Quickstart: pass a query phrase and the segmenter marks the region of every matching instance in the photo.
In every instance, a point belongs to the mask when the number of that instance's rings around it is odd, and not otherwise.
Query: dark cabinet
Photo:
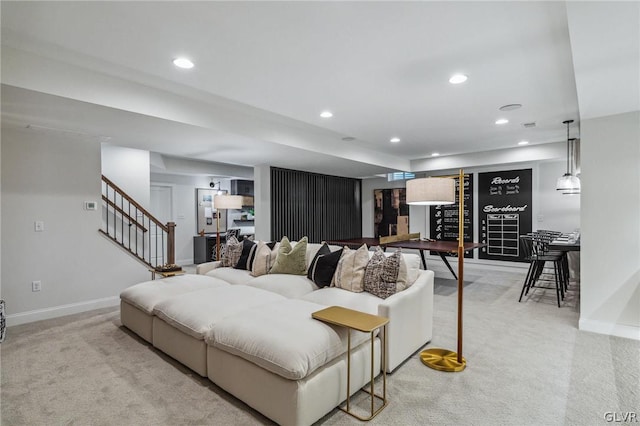
[[[194,260],[194,264],[199,264],[216,260],[214,259],[216,244],[216,235],[207,235],[203,236],[193,236]],[[221,242],[221,245],[225,243],[226,239],[225,235],[221,234],[220,238]]]
[[[249,180],[231,180],[231,194],[236,195],[250,196],[254,196],[254,182]]]

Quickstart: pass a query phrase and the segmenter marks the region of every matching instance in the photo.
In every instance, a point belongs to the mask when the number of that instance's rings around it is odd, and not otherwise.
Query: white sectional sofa
[[[333,287],[320,288],[304,275],[272,274],[253,277],[249,271],[220,266],[220,261],[198,265],[197,275],[185,275],[137,284],[121,293],[121,323],[157,348],[218,385],[276,422],[285,425],[309,425],[346,400],[346,330],[312,319],[311,313],[329,306],[341,306],[389,318],[386,343],[375,338],[374,368],[377,373],[384,367],[389,373],[432,338],[433,272],[419,270],[418,255],[402,254],[412,283],[408,288],[385,299],[366,292],[356,293]],[[370,370],[370,351],[369,334],[352,332],[351,390],[353,394],[368,382]],[[308,244],[306,254],[307,268],[321,244]],[[387,350],[386,366],[380,366],[382,344]]]

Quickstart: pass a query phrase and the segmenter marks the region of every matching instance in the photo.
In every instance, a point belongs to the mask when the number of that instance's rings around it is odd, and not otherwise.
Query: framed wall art
[[[216,233],[217,229],[216,220],[216,215],[220,214],[215,208],[214,201],[214,197],[221,192],[221,193],[226,195],[227,191],[221,191],[210,189],[196,188],[196,196],[197,226],[196,233],[204,232],[205,234]],[[220,216],[220,232],[225,232],[227,228],[227,217],[226,210],[222,210]]]
[[[409,207],[406,201],[406,188],[395,188],[393,189],[374,189],[374,196],[375,205],[374,210],[374,235],[376,238],[394,235],[409,234]]]

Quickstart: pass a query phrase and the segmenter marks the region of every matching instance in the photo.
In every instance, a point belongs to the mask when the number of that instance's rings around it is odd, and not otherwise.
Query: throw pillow
[[[313,281],[313,272],[315,268],[317,262],[320,256],[322,256],[331,253],[331,251],[326,243],[323,243],[319,250],[316,253],[314,257],[309,266],[307,274],[307,278]]]
[[[307,271],[306,264],[306,255],[308,240],[305,235],[292,249],[290,243],[287,237],[283,237],[275,262],[269,273],[274,274],[278,273],[281,274],[306,275]]]
[[[264,242],[259,242],[257,245],[251,271],[251,275],[256,277],[267,274],[273,265],[277,255],[277,250],[276,242],[272,242],[268,243]]]
[[[342,288],[354,292],[360,292],[364,291],[363,282],[365,269],[369,260],[368,249],[365,243],[358,250],[349,250],[346,246],[343,250],[342,256],[337,266],[332,283],[336,287]]]
[[[226,240],[225,248],[222,259],[222,267],[235,267],[239,260],[242,253],[242,249],[243,245],[235,237],[231,237]]]
[[[241,255],[235,267],[237,269],[248,270],[251,272],[255,255],[255,251],[257,247],[256,243],[253,241],[245,238],[242,242],[242,248]]]
[[[318,287],[325,287],[331,285],[338,263],[342,257],[343,249],[332,252],[327,246],[329,253],[316,255],[309,268],[307,277],[313,281]]]
[[[378,247],[365,268],[364,283],[364,290],[381,298],[385,299],[397,292],[397,281],[400,268],[401,258],[401,252],[397,251],[392,255],[387,257],[382,250]]]

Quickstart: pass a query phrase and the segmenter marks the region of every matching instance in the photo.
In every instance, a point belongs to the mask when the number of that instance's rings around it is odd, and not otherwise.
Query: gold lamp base
[[[429,367],[440,371],[451,372],[458,372],[464,370],[466,366],[466,360],[463,356],[461,359],[462,362],[458,362],[457,357],[457,353],[446,349],[426,349],[420,353],[420,357],[423,363]]]

